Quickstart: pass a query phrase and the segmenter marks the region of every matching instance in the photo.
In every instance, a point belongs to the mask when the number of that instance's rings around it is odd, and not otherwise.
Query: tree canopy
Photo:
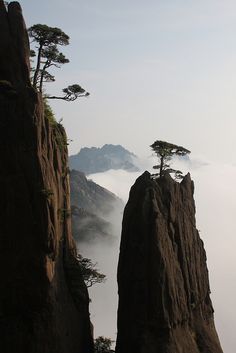
[[[157,140],[151,145],[150,146],[155,153],[159,159],[159,164],[158,164],[152,167],[160,171],[154,175],[161,177],[166,173],[170,173],[170,174],[174,173],[176,178],[181,178],[182,174],[182,172],[178,170],[172,169],[168,163],[175,155],[178,156],[184,156],[190,153],[190,151],[183,147],[164,141]]]
[[[69,61],[62,52],[59,51],[58,46],[65,46],[69,44],[69,36],[65,33],[59,28],[55,27],[50,27],[44,24],[36,24],[28,29],[29,36],[35,44],[35,50],[31,50],[31,57],[36,59],[36,66],[32,70],[33,74],[32,81],[33,87],[42,93],[44,83],[54,82],[56,77],[49,72],[50,68],[54,67],[59,68],[64,64],[69,63]],[[68,101],[73,101],[80,97],[90,95],[80,85],[76,83],[69,86],[63,89],[64,96],[51,96],[47,95],[46,98],[57,99],[62,99]]]
[[[97,264],[96,263],[94,264],[90,259],[82,257],[83,256],[79,254],[78,257],[77,257],[80,264],[81,269],[82,273],[85,283],[88,288],[94,285],[94,284],[101,283],[105,282],[106,278],[106,277],[104,274],[100,273],[98,269],[96,267]]]
[[[64,94],[64,96],[47,96],[48,99],[61,99],[67,101],[73,101],[82,96],[87,96],[90,94],[84,90],[80,85],[76,84],[73,85],[70,85],[62,90]]]
[[[110,338],[107,338],[103,336],[100,336],[96,338],[94,342],[94,349],[95,353],[110,353],[111,351],[111,346],[113,342]]]

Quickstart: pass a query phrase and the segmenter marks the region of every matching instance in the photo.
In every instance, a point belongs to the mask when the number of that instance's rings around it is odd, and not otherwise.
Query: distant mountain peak
[[[136,164],[137,156],[120,145],[106,144],[100,148],[101,147],[82,147],[78,154],[70,156],[69,159],[70,168],[73,169],[83,171],[86,175],[95,173],[104,172],[111,169],[121,169],[132,172],[134,171],[138,171],[139,169]]]

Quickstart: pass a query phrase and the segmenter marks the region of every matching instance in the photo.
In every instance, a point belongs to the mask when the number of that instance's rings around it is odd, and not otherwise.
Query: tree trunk
[[[161,156],[160,161],[160,177],[164,176],[163,175],[163,171],[164,161],[164,156]]]
[[[40,44],[38,52],[37,63],[37,64],[34,75],[33,80],[33,87],[36,88],[38,75],[39,73],[41,60],[41,56],[42,52],[43,44]]]
[[[41,72],[40,82],[39,87],[39,92],[42,93],[43,80],[45,71],[46,69],[46,64],[45,64]]]

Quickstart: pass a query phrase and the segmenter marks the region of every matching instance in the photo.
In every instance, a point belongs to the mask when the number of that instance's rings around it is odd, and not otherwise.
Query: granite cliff
[[[118,272],[119,303],[118,314],[118,333],[116,349],[116,353],[223,353],[220,344],[215,328],[210,292],[205,250],[196,228],[195,219],[195,206],[193,196],[194,186],[188,173],[180,184],[176,182],[168,175],[160,179],[153,180],[147,171],[136,182],[130,192],[129,200],[124,213]]]
[[[0,336],[0,353],[91,353],[93,348],[88,308],[89,301],[87,289],[82,278],[79,265],[76,258],[76,250],[71,233],[69,184],[68,175],[66,137],[65,131],[60,124],[52,123],[46,119],[42,98],[31,86],[29,76],[29,49],[28,38],[19,2],[11,2],[6,10],[4,2],[0,0],[0,166]]]

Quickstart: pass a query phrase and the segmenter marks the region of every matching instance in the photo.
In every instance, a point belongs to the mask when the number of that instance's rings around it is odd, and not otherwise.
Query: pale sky
[[[117,1],[111,0],[21,0],[27,26],[38,23],[59,27],[71,37],[70,46],[61,48],[71,62],[55,72],[57,79],[56,83],[47,85],[47,92],[59,94],[61,89],[69,84],[78,83],[92,94],[89,98],[69,103],[58,101],[52,104],[58,120],[62,118],[69,138],[73,140],[69,147],[71,153],[77,153],[82,146],[101,146],[106,143],[120,144],[142,157],[148,157],[151,153],[149,145],[157,139],[164,140],[182,145],[204,160],[210,160],[209,166],[192,172],[196,184],[197,223],[206,247],[211,283],[213,302],[216,312],[216,320],[225,353],[235,353],[235,325],[236,265],[235,261],[236,235],[235,211],[236,187],[236,53],[236,0],[121,0]],[[117,176],[113,179],[120,185],[120,180]]]
[[[106,143],[121,144],[139,155],[149,155],[149,145],[157,138],[183,145],[194,153],[216,161],[235,163],[236,97],[236,2],[229,0],[201,0],[197,1],[175,0],[141,0],[88,0],[84,1],[72,0],[40,0],[20,0],[27,24],[44,23],[62,28],[71,38],[70,46],[62,48],[71,62],[56,72],[57,83],[47,85],[47,90],[52,93],[59,93],[61,89],[69,84],[78,82],[91,93],[90,97],[73,103],[53,102],[53,106],[58,118],[63,118],[63,123],[72,142],[70,146],[70,153],[77,153],[82,146],[100,146]]]

